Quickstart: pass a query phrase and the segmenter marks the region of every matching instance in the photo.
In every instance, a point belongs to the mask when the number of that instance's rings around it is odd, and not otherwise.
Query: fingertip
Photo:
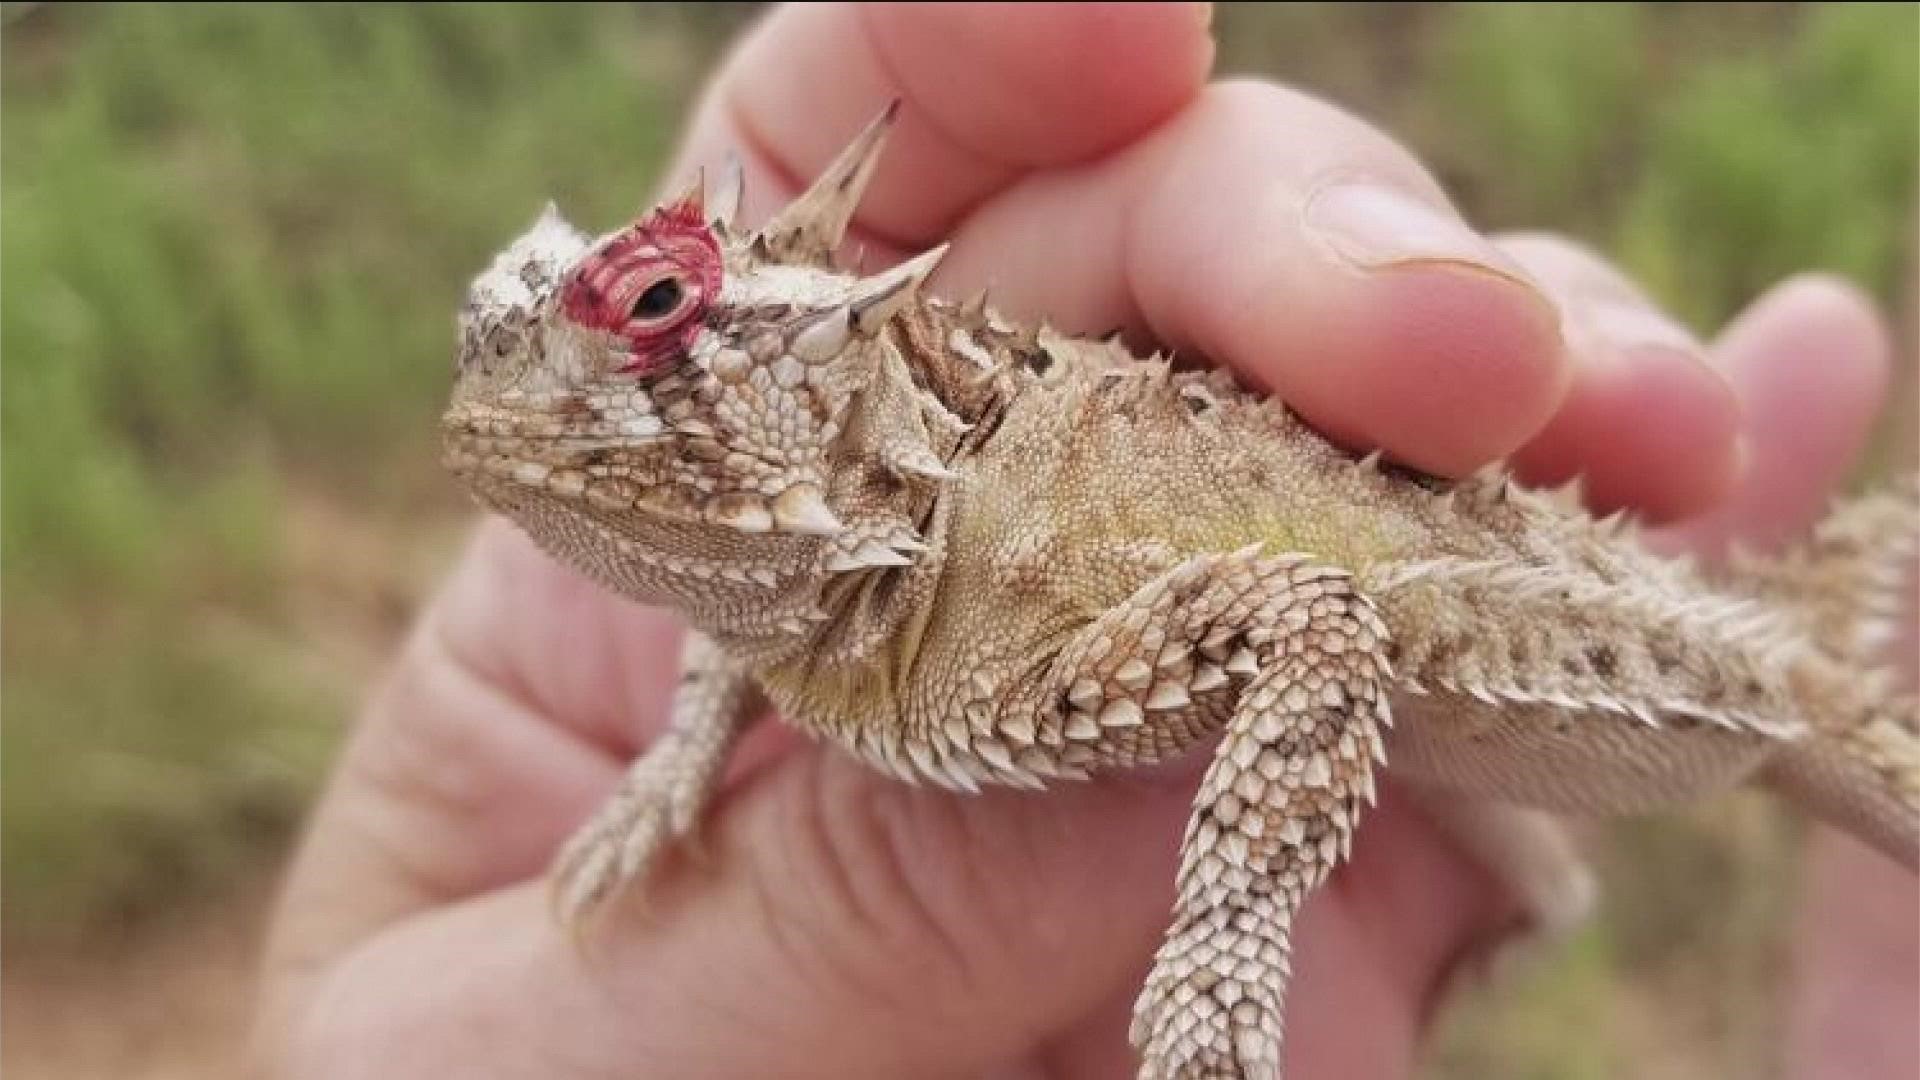
[[[1356,395],[1353,406],[1366,409],[1363,431],[1370,445],[1383,446],[1407,464],[1443,475],[1461,475],[1513,453],[1548,421],[1566,392],[1569,373],[1557,310],[1533,286],[1475,266],[1452,264],[1411,264],[1380,275],[1366,286],[1360,302],[1372,309],[1354,323],[1363,330],[1355,361],[1371,367],[1379,388],[1372,400]]]
[[[1459,476],[1512,452],[1547,421],[1565,388],[1566,367],[1559,312],[1521,269],[1456,216],[1420,165],[1390,140],[1320,100],[1265,84],[1226,83],[1213,87],[1137,160],[1137,193],[1124,220],[1126,276],[1149,329],[1162,341],[1233,366],[1258,386],[1277,394],[1321,432],[1353,449],[1379,449],[1404,465]]]
[[[1588,506],[1599,514],[1629,508],[1658,523],[1705,511],[1727,497],[1740,474],[1744,456],[1740,405],[1730,384],[1693,351],[1665,345],[1644,345],[1616,350],[1577,369],[1565,403],[1542,432],[1514,457],[1517,471],[1527,482],[1547,486],[1582,477]]]
[[[742,144],[753,170],[785,195],[804,187],[889,100],[905,104],[861,208],[859,226],[897,247],[915,248],[947,233],[956,220],[1029,170],[1072,163],[1127,144],[1180,109],[1204,84],[1214,49],[1205,21],[1192,4],[1060,4],[948,5],[789,4],[773,10],[731,57],[688,140],[687,159],[716,161],[728,144]]]
[[[1891,375],[1892,336],[1870,300],[1858,288],[1829,274],[1806,274],[1787,280],[1759,298],[1729,324],[1713,345],[1714,366],[1726,375],[1741,406],[1742,436],[1750,452],[1750,463],[1732,492],[1710,515],[1671,530],[1666,542],[1712,552],[1734,536],[1750,547],[1768,549],[1800,531],[1821,513],[1861,452],[1886,394]]]
[[[1877,408],[1891,380],[1892,335],[1872,298],[1861,288],[1839,275],[1815,272],[1796,275],[1775,286],[1735,318],[1715,341],[1714,350],[1718,366],[1727,372],[1744,399],[1759,390],[1761,382],[1778,376],[1763,374],[1786,365],[1819,377],[1834,401],[1870,411]]]
[[[1020,168],[1058,165],[1086,159],[1125,144],[1179,108],[1199,91],[1210,69],[1214,50],[1209,3],[1010,4],[974,5],[874,5],[859,7],[880,60],[932,123],[951,140],[982,159]]]

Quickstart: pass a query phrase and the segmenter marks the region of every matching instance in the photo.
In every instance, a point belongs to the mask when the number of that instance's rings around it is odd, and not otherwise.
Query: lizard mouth
[[[442,432],[442,463],[450,472],[463,477],[484,476],[539,487],[548,487],[548,476],[567,471],[585,472],[605,463],[613,452],[632,449],[640,439],[568,432],[548,432],[517,430],[496,422],[449,420]]]
[[[441,425],[443,446],[447,454],[537,456],[556,465],[589,465],[595,456],[669,441],[673,434],[657,417],[642,415],[618,421],[599,420],[582,423],[578,418],[556,415],[517,417],[490,410],[486,411],[458,408],[446,412]]]

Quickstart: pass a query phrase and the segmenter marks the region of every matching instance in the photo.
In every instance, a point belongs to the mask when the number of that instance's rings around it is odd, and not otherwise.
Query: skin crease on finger
[[[486,692],[465,698],[443,672],[375,705],[367,729],[413,726],[355,740],[389,777],[369,791],[366,772],[345,772],[315,826],[326,837],[302,858],[309,890],[289,926],[333,903],[350,910],[424,854],[447,860],[432,888],[331,929],[329,992],[311,999],[300,1030],[384,1074],[405,1061],[547,1076],[564,1063],[607,1074],[642,1050],[710,1064],[729,1053],[748,1075],[823,1043],[876,1042],[872,1003],[812,994],[789,949],[839,950],[807,962],[857,966],[862,980],[893,996],[957,994],[953,986],[928,987],[914,962],[926,944],[909,935],[849,959],[861,940],[817,902],[783,943],[739,931],[781,908],[783,882],[814,880],[830,899],[836,867],[789,862],[811,849],[769,789],[802,806],[821,797],[819,755],[778,736],[752,751],[718,817],[706,859],[674,870],[663,904],[624,923],[609,970],[657,1008],[582,981],[578,957],[552,931],[535,885],[516,885],[440,906],[455,893],[527,876],[611,782],[619,761],[656,731],[674,637],[657,615],[613,601],[550,564],[517,535],[490,525],[445,597],[448,649],[411,652],[401,665],[455,664]],[[926,100],[925,127],[902,123],[902,163],[876,184],[886,209],[874,233],[921,240],[956,223],[977,277],[1006,270],[1001,296],[1093,317],[1117,312],[1180,341],[1213,346],[1227,361],[1275,354],[1303,364],[1352,348],[1284,334],[1288,310],[1313,311],[1313,295],[1297,287],[1276,316],[1250,325],[1202,286],[1239,270],[1206,262],[1208,244],[1240,240],[1230,215],[1204,229],[1163,224],[1212,209],[1244,176],[1217,159],[1194,161],[1190,182],[1149,190],[1124,164],[1184,123],[1171,115],[1198,92],[1210,46],[1194,13],[1101,16],[1135,51],[1106,46],[1144,76],[1110,115],[1103,95],[1046,83],[1045,50],[1072,46],[1076,7],[1048,8],[1007,36],[930,5],[871,15],[863,28],[840,14],[781,9],[743,49],[698,122],[687,160],[717,161],[748,127],[751,207],[777,203],[892,92]],[[953,1047],[1071,1064],[1125,1061],[1123,1009],[1163,917],[1173,849],[1145,858],[1127,836],[1177,828],[1184,794],[1165,787],[1160,801],[1081,794],[1054,809],[1075,858],[977,859],[915,870],[912,905],[944,915],[940,935],[976,934],[966,877],[1021,883],[1024,916],[998,918],[997,976],[959,988],[958,1002],[987,998],[981,1012],[915,1017],[913,1045],[871,1047],[891,1064],[955,1063]],[[1488,886],[1389,797],[1363,828],[1353,863],[1303,915],[1297,1034],[1287,1048],[1296,1075],[1403,1076],[1433,981],[1455,949],[1503,915]],[[1522,288],[1493,274],[1487,289],[1437,301],[1374,346],[1381,355],[1437,333],[1506,332],[1510,371],[1490,367],[1445,410],[1419,403],[1451,361],[1439,349],[1415,378],[1383,366],[1356,409],[1334,395],[1325,411],[1407,432],[1409,457],[1458,471],[1540,427],[1565,384],[1564,360]],[[1015,794],[942,804],[941,814],[894,813],[930,852],[982,831],[1031,845]],[[1001,50],[1041,82],[1009,82],[1043,106],[998,129],[1009,107],[969,77],[968,52]],[[1322,150],[1352,143],[1269,121],[1234,120],[1178,153],[1196,158],[1268,129]],[[559,767],[535,740],[473,738],[469,727],[494,722],[541,725],[593,764]],[[423,801],[371,851],[353,830],[382,791]],[[1087,239],[1088,266],[1022,262],[1017,253],[1067,234]],[[884,816],[914,796],[867,777],[837,796]],[[1046,980],[1092,955],[1115,972],[1052,998]],[[1127,68],[1102,69],[1097,55],[1060,69],[1088,89],[1126,82]],[[1484,417],[1494,433],[1456,444],[1439,427]],[[1436,292],[1424,268],[1383,274],[1421,295]],[[1514,378],[1531,381],[1516,420],[1498,390]],[[1100,895],[1113,932],[1086,918],[1085,896]],[[1412,428],[1378,404],[1403,398],[1416,410]],[[1467,316],[1491,294],[1507,314]],[[1247,295],[1258,302],[1266,266],[1253,266]],[[447,783],[419,783],[422,762]],[[1816,401],[1798,419],[1819,430]],[[1316,375],[1338,390],[1340,368]],[[1051,171],[1016,180],[1032,164]]]

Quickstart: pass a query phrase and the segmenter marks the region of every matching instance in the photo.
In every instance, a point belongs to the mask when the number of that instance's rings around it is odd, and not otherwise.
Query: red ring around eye
[[[715,238],[698,219],[685,221],[658,211],[621,232],[584,258],[562,287],[561,306],[567,317],[579,325],[616,336],[630,360],[619,369],[628,373],[652,371],[673,362],[690,348],[701,324],[698,318],[721,287],[722,265]],[[677,286],[665,295],[649,293],[667,281]]]
[[[646,276],[636,276],[620,283],[611,295],[609,306],[612,310],[625,312],[624,330],[650,332],[670,328],[690,314],[700,298],[697,287],[687,280],[687,275],[675,269],[668,269]]]

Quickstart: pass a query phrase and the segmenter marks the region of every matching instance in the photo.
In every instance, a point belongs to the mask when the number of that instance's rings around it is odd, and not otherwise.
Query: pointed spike
[[[1002,719],[999,723],[999,731],[1023,746],[1032,746],[1036,740],[1038,732],[1031,716],[1023,714]]]
[[[1104,728],[1123,728],[1139,726],[1144,723],[1144,714],[1139,704],[1130,699],[1123,698],[1111,701],[1102,709],[1097,718],[1099,725]]]
[[[703,222],[707,219],[704,207],[706,196],[705,167],[696,168],[694,175],[675,197],[660,206],[660,212],[670,216],[683,216],[691,221]],[[642,211],[641,217],[648,217],[648,211]]]
[[[955,759],[948,759],[943,762],[944,774],[953,788],[976,795],[980,791],[978,784],[965,763]]]
[[[939,777],[938,767],[928,744],[920,739],[912,739],[905,742],[905,748],[913,763],[921,774],[931,779]]]
[[[1075,681],[1068,693],[1068,700],[1076,709],[1093,710],[1104,698],[1104,692],[1097,682],[1089,678],[1082,678]]]
[[[964,719],[960,717],[950,717],[942,723],[940,730],[950,745],[964,751],[968,749],[972,743],[971,733]]]
[[[957,479],[960,474],[948,468],[927,446],[911,445],[896,452],[889,460],[889,467],[897,474],[944,482]]]
[[[1003,745],[997,742],[983,739],[974,743],[973,750],[976,754],[1003,772],[1013,772],[1015,768],[1010,751]]]
[[[723,228],[730,228],[734,225],[744,199],[744,170],[742,161],[737,152],[728,151],[722,168],[720,180],[707,205],[707,214],[710,221]]]
[[[1239,631],[1230,627],[1218,627],[1209,632],[1202,641],[1199,647],[1202,654],[1211,660],[1222,661],[1228,656],[1232,642]]]
[[[907,555],[873,541],[867,541],[860,544],[853,557],[864,567],[897,567],[911,565],[913,560]]]
[[[775,524],[782,531],[815,535],[834,535],[843,531],[845,527],[827,505],[818,489],[809,483],[800,483],[789,487],[775,498],[771,508]]]
[[[851,337],[852,327],[852,312],[848,306],[842,305],[826,312],[797,333],[787,345],[788,352],[805,364],[816,365],[827,363],[842,353]]]
[[[848,303],[850,328],[862,337],[871,337],[910,302],[950,248],[950,244],[942,244],[885,272],[863,279],[855,285],[854,298]]]
[[[1058,765],[1049,754],[1037,748],[1027,748],[1016,755],[1016,760],[1022,768],[1037,776],[1052,774],[1058,771]]]
[[[774,254],[791,258],[828,261],[840,245],[864,191],[877,166],[887,137],[899,113],[900,101],[896,98],[831,162],[810,187],[768,222],[761,234]]]
[[[959,317],[965,322],[972,325],[976,325],[984,318],[988,303],[988,290],[984,288],[975,293],[962,303],[958,310]]]
[[[767,507],[756,498],[750,496],[734,497],[728,496],[721,499],[708,512],[709,519],[716,523],[728,526],[745,533],[770,533],[774,526],[774,520]]]
[[[1132,658],[1123,663],[1114,674],[1115,681],[1121,686],[1131,690],[1145,689],[1153,679],[1151,669],[1143,662],[1137,658]]]
[[[1195,693],[1205,693],[1226,685],[1229,681],[1226,671],[1219,664],[1207,663],[1198,667],[1190,683],[1190,690]]]
[[[1036,762],[1030,751],[1021,753],[1016,758],[1019,767],[1007,773],[1003,778],[1007,783],[1026,790],[1045,791],[1045,785],[1041,777],[1042,773],[1051,771],[1042,755]],[[1035,769],[1037,763],[1041,768]]]
[[[1160,711],[1184,708],[1192,703],[1186,686],[1173,681],[1162,681],[1154,686],[1146,699],[1145,706],[1148,710]]]
[[[1555,496],[1571,507],[1583,507],[1585,502],[1586,477],[1584,473],[1577,473],[1555,490]]]

